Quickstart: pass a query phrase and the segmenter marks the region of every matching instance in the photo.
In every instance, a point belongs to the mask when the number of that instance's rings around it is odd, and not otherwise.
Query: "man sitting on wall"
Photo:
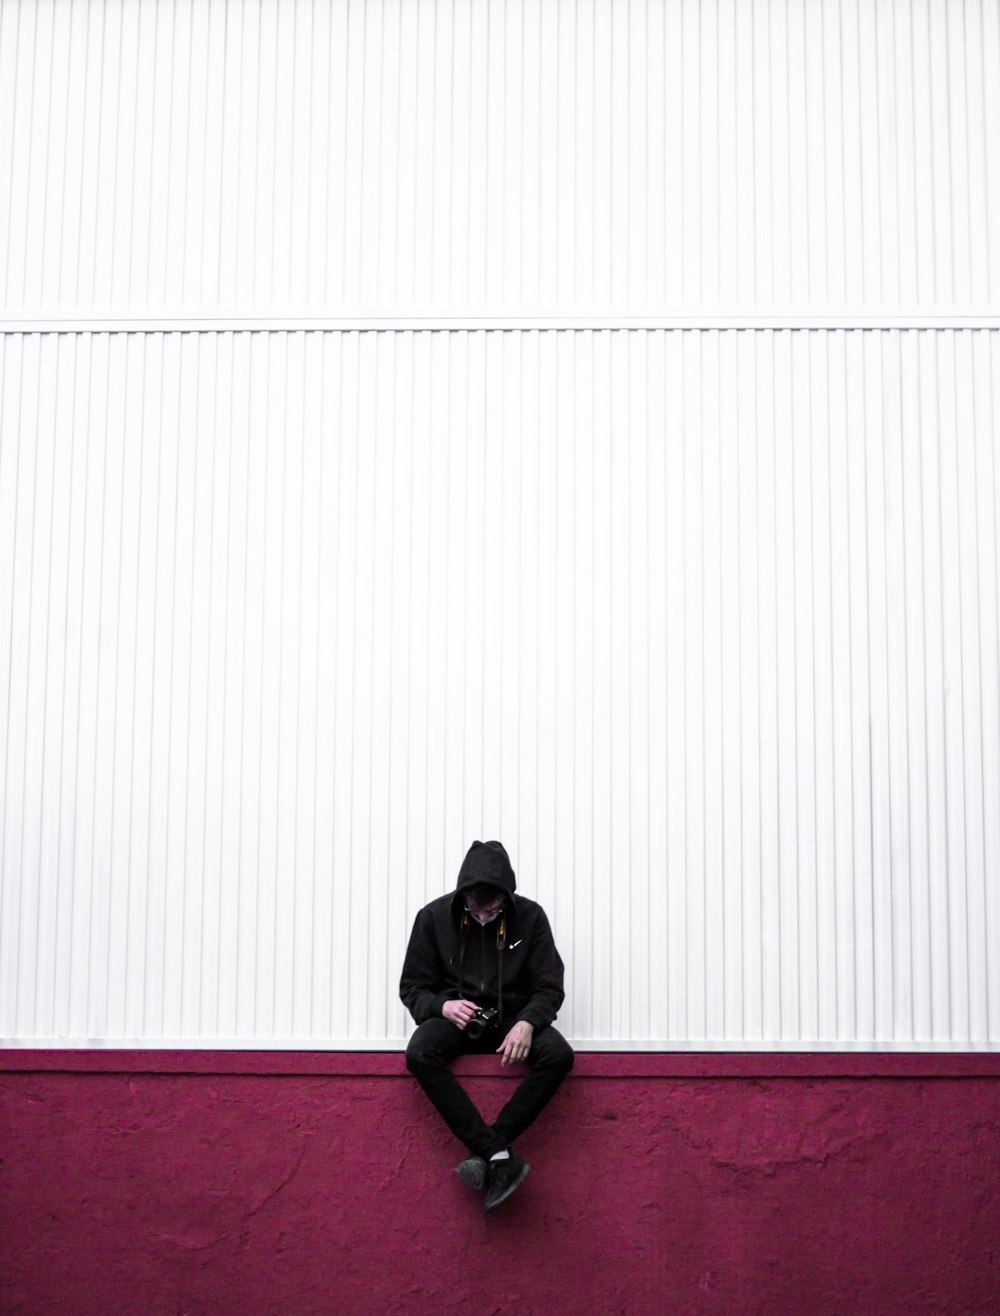
[[[552,1025],[564,998],[563,968],[546,915],[537,902],[515,895],[516,879],[506,851],[499,841],[474,842],[463,860],[455,891],[428,903],[416,916],[402,971],[400,997],[418,1025],[407,1047],[407,1065],[456,1137],[465,1144],[471,1155],[455,1169],[463,1183],[486,1191],[484,1209],[489,1212],[512,1194],[530,1172],[530,1165],[516,1154],[511,1144],[535,1119],[573,1066],[573,1049]],[[490,1127],[449,1068],[458,1054],[497,1053],[503,1066],[526,1060],[530,1070]]]

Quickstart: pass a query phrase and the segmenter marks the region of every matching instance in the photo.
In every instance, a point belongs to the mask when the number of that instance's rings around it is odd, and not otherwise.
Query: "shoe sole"
[[[484,1210],[488,1212],[494,1209],[510,1197],[513,1192],[524,1182],[533,1167],[525,1161],[516,1179],[511,1182],[506,1188],[501,1195],[491,1202],[487,1200],[484,1204]]]
[[[484,1161],[477,1162],[471,1159],[463,1162],[455,1168],[454,1173],[465,1186],[475,1190],[481,1190],[485,1187],[486,1173],[486,1165]]]

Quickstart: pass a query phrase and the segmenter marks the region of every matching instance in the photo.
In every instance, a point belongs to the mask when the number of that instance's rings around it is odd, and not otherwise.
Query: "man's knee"
[[[414,1034],[407,1045],[406,1056],[406,1065],[409,1072],[414,1073],[440,1062],[440,1058],[434,1047],[427,1038],[421,1038]]]
[[[551,1026],[542,1031],[536,1041],[536,1061],[564,1077],[572,1070],[576,1056],[569,1043]]]
[[[564,1077],[570,1073],[574,1066],[575,1058],[575,1054],[572,1048],[567,1042],[563,1041],[563,1044],[558,1053],[555,1062],[558,1068]]]
[[[418,1026],[409,1040],[406,1051],[406,1067],[412,1074],[419,1070],[442,1065],[446,1062],[442,1025],[447,1023],[443,1020],[432,1019]]]

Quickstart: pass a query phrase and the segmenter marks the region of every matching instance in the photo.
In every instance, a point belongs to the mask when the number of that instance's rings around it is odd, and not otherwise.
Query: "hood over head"
[[[505,897],[513,898],[516,888],[515,874],[504,846],[497,840],[483,842],[478,840],[473,842],[466,855],[460,870],[456,886],[457,893],[477,884],[488,885],[504,893]]]

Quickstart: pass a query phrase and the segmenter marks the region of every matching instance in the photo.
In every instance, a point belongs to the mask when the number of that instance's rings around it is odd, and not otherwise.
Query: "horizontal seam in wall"
[[[109,315],[77,316],[10,316],[0,319],[0,333],[8,335],[112,333],[339,332],[530,332],[549,331],[594,332],[635,331],[681,331],[708,332],[750,330],[778,332],[792,331],[995,330],[1000,329],[1000,312],[985,311],[950,314],[760,314],[594,315],[529,315],[495,316],[364,314],[335,316],[249,313],[199,315],[187,312],[152,316]]]

